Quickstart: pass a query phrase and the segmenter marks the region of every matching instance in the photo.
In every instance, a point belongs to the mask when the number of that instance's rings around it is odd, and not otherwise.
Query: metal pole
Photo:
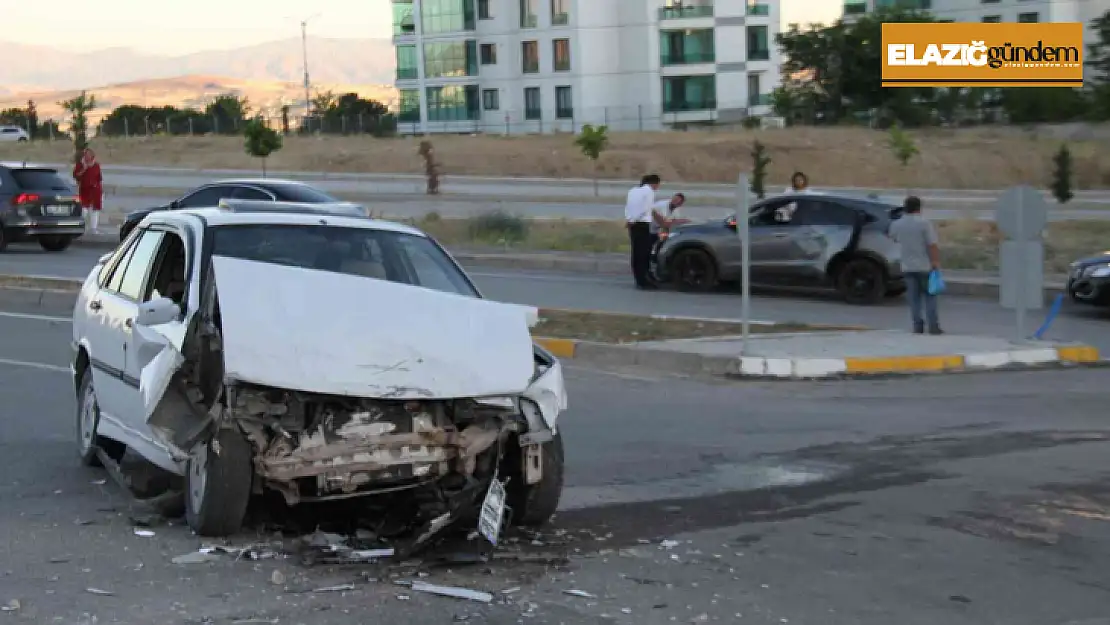
[[[750,330],[750,305],[751,301],[750,284],[750,243],[748,176],[742,172],[738,177],[736,226],[741,245],[742,259],[742,272],[741,276],[742,286],[741,310],[742,320],[742,332],[741,355],[746,355]]]
[[[1016,309],[1018,340],[1023,341],[1027,338],[1025,332],[1026,300],[1027,296],[1026,289],[1026,284],[1027,280],[1023,278],[1018,280],[1018,286],[1017,293],[1018,299]],[[1024,213],[1024,193],[1018,194],[1016,222],[1017,244],[1014,246],[1022,257],[1026,256],[1025,252]]]
[[[305,96],[306,112],[306,117],[311,114],[310,82],[308,62],[307,49],[307,23],[310,18],[307,18],[301,22],[302,38],[302,49],[303,67],[304,71],[303,78]]]

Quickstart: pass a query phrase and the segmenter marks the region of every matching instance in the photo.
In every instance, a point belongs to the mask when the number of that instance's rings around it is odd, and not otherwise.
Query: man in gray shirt
[[[929,275],[931,271],[940,269],[940,262],[937,232],[932,223],[921,216],[921,199],[915,196],[909,196],[904,203],[904,215],[893,222],[890,228],[890,236],[899,243],[901,250],[901,265],[907,288],[907,296],[910,306],[914,332],[923,335],[927,326],[930,334],[938,335],[943,333],[939,325],[937,306],[937,296],[928,293]]]

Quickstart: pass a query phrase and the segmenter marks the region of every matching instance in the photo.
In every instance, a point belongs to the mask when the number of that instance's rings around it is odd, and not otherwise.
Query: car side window
[[[266,201],[273,201],[274,198],[270,195],[258,189],[244,186],[235,186],[231,197],[236,199]]]
[[[221,199],[231,197],[234,190],[225,186],[210,186],[199,190],[179,200],[177,205],[181,208],[193,208],[216,207]]]
[[[144,292],[142,301],[149,301],[164,297],[169,298],[179,305],[184,305],[188,282],[188,266],[185,242],[176,232],[166,232],[162,238],[159,248],[155,256],[155,260],[151,277]]]
[[[101,269],[98,275],[97,283],[100,288],[109,288],[108,282],[114,277],[121,276],[126,266],[126,260],[132,250],[137,239],[136,232],[140,233],[143,231],[133,231],[133,233],[124,241],[104,264]]]
[[[135,245],[120,282],[118,292],[122,295],[137,301],[141,301],[147,277],[152,268],[155,257],[164,235],[163,231],[149,230],[144,232]]]
[[[756,212],[752,214],[749,224],[753,226],[780,226],[790,222],[790,217],[794,208],[795,202],[784,199],[766,203]]]
[[[791,221],[796,225],[831,226],[855,226],[857,217],[856,211],[849,207],[834,202],[814,200],[805,200],[798,202],[798,207]]]

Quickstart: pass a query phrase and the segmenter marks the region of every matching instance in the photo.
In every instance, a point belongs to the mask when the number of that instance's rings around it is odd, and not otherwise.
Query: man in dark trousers
[[[910,307],[914,333],[923,334],[926,330],[933,335],[943,334],[938,317],[937,296],[928,292],[929,273],[940,268],[940,257],[937,233],[932,223],[921,215],[922,203],[919,197],[911,196],[904,201],[904,215],[891,224],[889,234],[901,247],[901,265],[907,288],[906,292]]]
[[[655,204],[655,193],[662,182],[658,175],[652,174],[643,177],[640,184],[629,191],[626,198],[625,219],[630,238],[631,258],[631,269],[638,289],[654,289],[658,287],[650,277],[650,257],[656,238],[651,231],[651,224],[661,217],[657,215]]]

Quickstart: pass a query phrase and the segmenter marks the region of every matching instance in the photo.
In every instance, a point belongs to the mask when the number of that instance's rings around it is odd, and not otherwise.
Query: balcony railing
[[[418,78],[418,72],[417,68],[397,68],[396,73],[396,78],[399,80],[409,80]]]
[[[561,108],[556,108],[555,115],[557,119],[574,119],[573,107],[563,107]]]
[[[715,62],[715,52],[699,52],[697,53],[674,53],[661,55],[660,62],[662,66],[677,65],[682,65],[702,63],[711,63]]]
[[[748,105],[752,107],[759,106],[768,106],[772,104],[772,98],[771,94],[750,94],[748,100]]]
[[[747,7],[747,15],[754,16],[770,16],[770,6],[767,4],[758,3],[756,4],[749,4]]]
[[[856,15],[865,14],[867,11],[867,2],[849,2],[844,4],[843,10],[845,15]]]
[[[565,12],[559,13],[553,13],[551,21],[552,25],[569,25],[569,13]]]
[[[770,52],[768,48],[762,49],[748,49],[748,61],[767,61],[770,57]]]
[[[526,108],[524,114],[525,120],[540,120],[542,117],[542,110],[539,108]]]
[[[533,29],[538,27],[538,16],[530,14],[521,15],[520,23],[520,27],[523,28]]]
[[[663,101],[663,111],[667,113],[672,113],[690,111],[714,110],[717,106],[716,100],[709,98],[697,99],[699,100]]]
[[[697,5],[695,6],[671,7],[661,7],[659,10],[659,17],[660,21],[668,20],[707,17],[713,17],[715,8],[711,5]]]
[[[526,74],[539,73],[539,64],[538,60],[527,60],[527,59],[523,61],[522,68],[522,72]]]

